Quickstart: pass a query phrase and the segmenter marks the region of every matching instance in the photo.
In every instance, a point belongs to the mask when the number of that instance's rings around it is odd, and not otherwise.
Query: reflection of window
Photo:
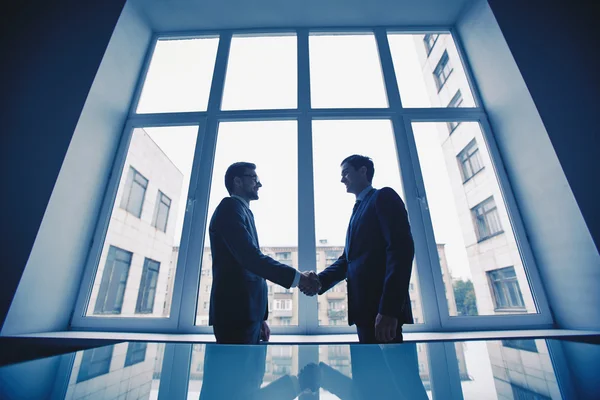
[[[120,207],[137,217],[140,218],[145,195],[148,184],[148,180],[132,167],[130,167],[126,181]]]
[[[519,286],[514,268],[513,266],[490,271],[486,271],[491,284],[492,292],[495,302],[496,309],[507,309],[514,308],[523,309],[525,306]]]
[[[459,108],[463,101],[462,95],[460,90],[459,88],[453,97],[448,104],[447,108]],[[447,122],[448,129],[450,134],[460,125],[460,122],[454,121],[450,122]]]
[[[475,222],[478,241],[482,241],[497,234],[502,233],[502,229],[497,209],[493,197],[490,197],[476,206],[471,210]]]
[[[447,52],[445,50],[433,72],[434,78],[438,91],[443,87],[449,76],[452,71],[452,69]]]
[[[478,172],[483,169],[483,165],[481,159],[477,143],[474,138],[457,156],[459,163],[463,179],[463,182],[465,182],[475,175]]]
[[[331,310],[341,310],[345,309],[345,301],[329,301],[328,305],[328,309]]]
[[[425,34],[423,40],[427,55],[429,55],[429,54],[433,48],[439,36],[439,34]]]
[[[280,325],[284,325],[288,326],[291,325],[291,317],[280,317],[279,320]]]
[[[292,356],[292,347],[290,346],[273,346],[271,349],[271,353],[273,357],[284,358],[291,358]]]
[[[521,350],[532,352],[538,352],[537,347],[535,343],[535,340],[531,339],[506,339],[502,341],[502,345],[505,347]]]
[[[125,289],[132,258],[132,253],[113,246],[110,246],[103,274],[98,296],[95,305],[94,314],[120,314],[122,306]]]
[[[514,399],[521,400],[551,400],[551,397],[546,396],[514,384],[510,383]]]
[[[283,299],[285,300],[274,300],[274,305],[273,309],[275,310],[290,311],[292,310],[292,300],[288,299]]]
[[[154,300],[156,295],[157,283],[159,273],[160,263],[156,261],[146,258],[144,262],[139,292],[137,302],[136,313],[153,313]]]
[[[291,252],[276,252],[275,257],[278,261],[287,261],[291,260]]]
[[[112,345],[86,350],[83,353],[82,360],[77,378],[77,382],[85,381],[101,375],[107,374],[110,369],[110,365],[114,346]]]
[[[158,195],[157,202],[153,219],[152,226],[156,227],[159,230],[166,232],[167,223],[171,204],[171,199],[159,190]]]
[[[129,342],[126,357],[124,366],[126,367],[132,365],[145,361],[146,352],[147,348],[147,343],[143,342]]]

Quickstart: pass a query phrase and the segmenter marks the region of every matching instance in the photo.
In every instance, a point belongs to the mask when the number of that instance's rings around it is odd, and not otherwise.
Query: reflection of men
[[[371,186],[374,173],[374,165],[370,158],[353,154],[341,163],[341,182],[345,184],[347,192],[356,194],[356,201],[348,228],[344,252],[336,262],[317,275],[323,288],[317,293],[322,294],[343,279],[347,279],[349,324],[356,324],[360,343],[402,342],[402,323],[413,323],[409,290],[409,284],[414,253],[414,246],[407,214],[403,201],[394,190],[388,187],[377,190]],[[303,291],[309,295],[314,295],[317,291]]]
[[[370,345],[365,346],[355,345],[350,345],[352,369],[352,379],[323,363],[319,363],[320,377],[320,386],[343,400],[354,399],[399,399],[422,400],[429,399],[419,375],[416,346],[413,342],[404,344]]]
[[[253,215],[249,207],[250,201],[259,199],[258,190],[262,185],[255,171],[255,163],[237,162],[228,167],[225,176],[225,185],[231,197],[224,198],[215,210],[210,223],[209,230],[213,263],[213,278],[210,304],[209,323],[213,328],[217,343],[258,344],[261,338],[267,341],[271,332],[266,322],[268,315],[268,296],[266,279],[287,288],[298,286],[304,290],[316,290],[318,283],[314,271],[310,277],[263,254],[260,249]]]
[[[207,344],[204,362],[204,377],[200,396],[201,400],[222,399],[248,399],[252,400],[265,399],[295,399],[304,390],[310,390],[314,380],[311,376],[315,376],[302,371],[298,377],[285,375],[261,388],[264,379],[267,350],[267,346],[235,346]]]

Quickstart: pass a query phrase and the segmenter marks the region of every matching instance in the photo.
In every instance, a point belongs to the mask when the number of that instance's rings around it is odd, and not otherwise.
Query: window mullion
[[[298,95],[298,106],[300,113],[298,121],[298,262],[300,271],[316,270],[316,252],[314,191],[313,176],[313,159],[311,119],[308,114],[310,107],[310,82],[309,43],[308,30],[302,29],[297,31]],[[317,298],[305,296],[299,292],[298,297],[298,330],[302,333],[312,333],[318,325]]]

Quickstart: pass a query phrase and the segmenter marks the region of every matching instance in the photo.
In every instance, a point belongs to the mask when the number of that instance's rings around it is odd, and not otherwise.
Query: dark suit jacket
[[[289,289],[295,277],[296,270],[265,255],[260,250],[253,215],[248,207],[239,199],[229,197],[223,199],[214,212],[209,227],[211,245],[213,278],[210,302],[209,325],[222,324],[227,325],[257,322],[268,319],[268,295],[266,279]]]
[[[409,291],[409,284],[414,254],[414,246],[407,214],[404,203],[393,189],[386,187],[379,190],[372,189],[359,205],[348,229],[345,250],[338,260],[318,275],[323,286],[319,294],[326,291],[343,279],[347,279],[349,324],[373,324],[378,313],[398,318],[399,324],[413,323]]]

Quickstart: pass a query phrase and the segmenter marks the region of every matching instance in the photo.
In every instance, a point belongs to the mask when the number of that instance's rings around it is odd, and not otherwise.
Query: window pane
[[[222,109],[227,110],[256,109],[281,109],[296,108],[297,102],[297,40],[295,35],[287,36],[247,37],[235,35],[232,39],[224,90]]]
[[[209,221],[221,200],[228,195],[224,182],[225,173],[230,164],[240,161],[248,161],[257,165],[256,172],[263,186],[259,192],[260,200],[250,202],[250,207],[253,213],[262,253],[278,260],[297,269],[298,226],[297,221],[298,210],[297,191],[297,121],[270,121],[268,122],[235,122],[221,123],[219,127],[208,212]],[[298,325],[298,289],[287,290],[267,280],[268,289],[269,315],[268,324],[273,325]],[[213,278],[210,239],[207,229],[203,255],[196,324],[207,326],[210,312],[201,305],[210,302]]]
[[[149,317],[168,317],[170,312],[173,286],[187,198],[191,169],[198,130],[197,126],[184,127],[136,128],[133,132],[104,243],[86,316]],[[130,178],[130,171],[136,171],[144,177],[147,192],[141,205],[139,217],[115,204],[122,204],[122,197],[128,195],[128,184],[138,181]],[[171,200],[166,230],[161,229],[153,221],[160,191]],[[146,258],[161,266],[152,273],[146,277],[142,276]],[[138,309],[138,300],[141,295],[141,301]]]
[[[368,108],[388,107],[375,38],[373,34],[364,34],[360,35],[311,35],[309,39],[310,58],[311,102],[312,108],[349,108],[370,107]]]
[[[143,400],[158,399],[165,343],[142,343],[128,342],[76,352],[72,365],[64,399],[124,399],[132,396],[137,399]]]
[[[398,85],[403,106],[408,107],[475,107],[473,95],[451,34],[428,35],[418,34],[388,34],[388,38]]]
[[[477,315],[499,315],[509,313],[536,313],[537,311],[518,247],[488,149],[479,124],[474,122],[463,122],[450,136],[446,124],[442,123],[413,123],[413,130],[426,191],[428,207],[432,220],[434,233],[439,253],[443,252],[445,261],[440,262],[445,286],[454,290],[446,290],[450,316]],[[473,140],[477,145],[479,158],[482,168],[466,181],[462,178],[459,155]],[[511,278],[519,285],[512,288],[515,297],[524,299],[519,307],[510,301],[509,288],[497,280],[497,275],[487,275],[492,271],[512,266],[517,278]]]
[[[355,200],[355,196],[347,193],[341,181],[341,170],[340,165],[343,159],[352,154],[361,154],[371,157],[375,165],[375,173],[372,185],[378,189],[388,186],[394,189],[404,199],[392,126],[389,120],[358,120],[336,121],[313,121],[313,146],[315,201],[315,218],[318,261],[316,270],[320,272],[337,260],[344,250],[347,228]],[[329,305],[343,300],[343,304],[347,305],[346,282],[342,281],[324,294],[318,297],[318,310],[319,325],[348,325],[347,307],[331,309]],[[410,294],[415,323],[424,323],[416,266],[414,263],[411,277]]]
[[[137,108],[136,113],[190,112],[195,111],[206,111],[218,44],[218,38],[204,38],[202,39],[190,39],[158,40],[153,54]]]
[[[497,399],[536,400],[563,399],[549,351],[549,341],[541,339],[532,340],[482,341],[456,342],[457,356],[459,363],[461,386],[464,399]],[[459,349],[462,348],[462,362]]]

